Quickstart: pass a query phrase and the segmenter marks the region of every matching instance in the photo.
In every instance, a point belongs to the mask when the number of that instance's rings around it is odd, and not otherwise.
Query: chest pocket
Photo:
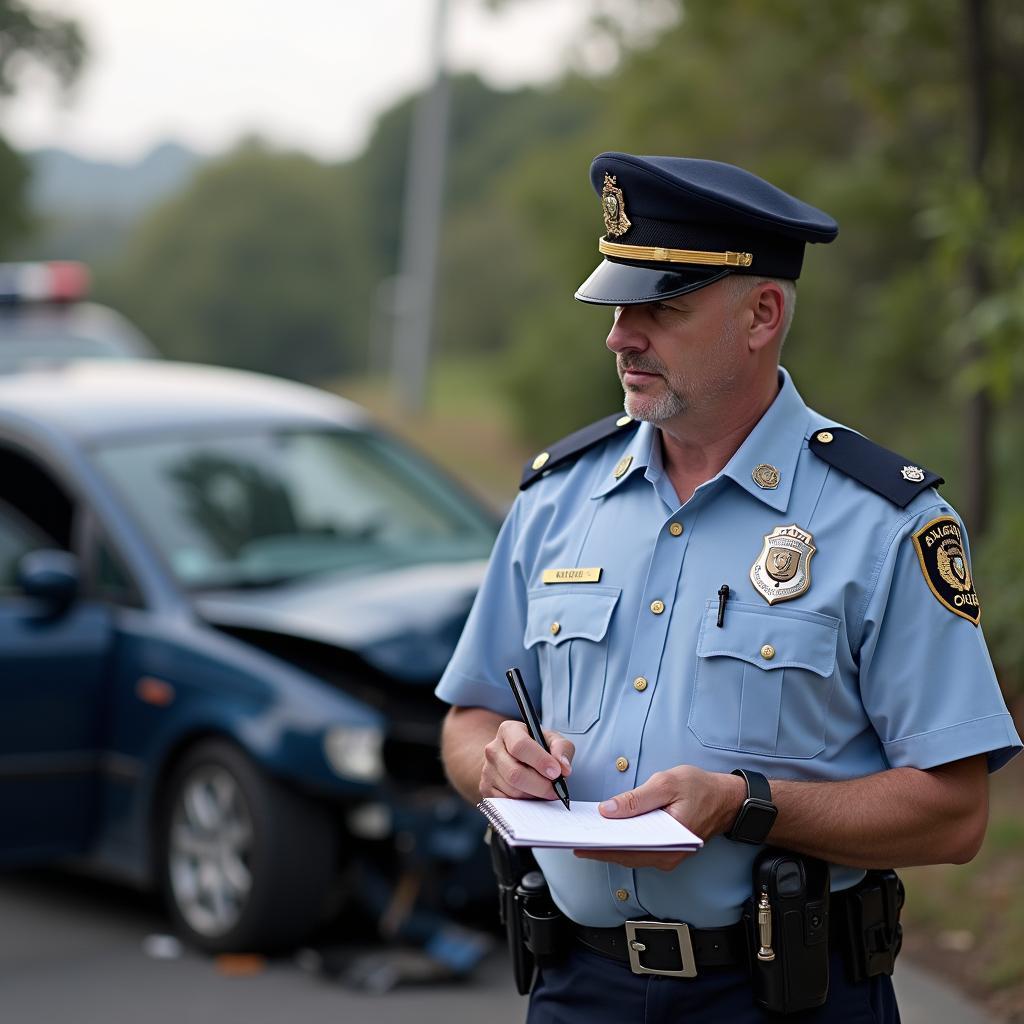
[[[696,674],[688,722],[689,730],[706,746],[787,758],[812,758],[824,749],[828,707],[834,686],[839,619],[818,612],[780,608],[767,608],[750,603],[729,601],[722,628],[717,628],[717,602],[708,602],[698,642]]]
[[[600,717],[608,662],[607,633],[611,617],[621,592],[619,588],[588,586],[584,589],[561,586],[530,591],[524,644],[527,649],[536,647],[542,686],[542,720],[544,727],[565,733],[581,733],[589,729]]]

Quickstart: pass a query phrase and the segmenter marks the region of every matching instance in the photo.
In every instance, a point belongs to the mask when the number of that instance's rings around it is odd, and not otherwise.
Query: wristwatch
[[[747,787],[747,797],[740,809],[731,829],[724,836],[733,841],[755,844],[761,844],[765,842],[778,814],[777,806],[772,802],[770,786],[766,777],[760,772],[737,769],[731,773],[740,776],[745,780]]]

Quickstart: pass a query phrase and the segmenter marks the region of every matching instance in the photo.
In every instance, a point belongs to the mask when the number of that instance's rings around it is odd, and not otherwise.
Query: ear
[[[750,326],[748,336],[748,345],[752,351],[760,351],[775,341],[783,324],[785,313],[785,297],[781,288],[773,282],[765,282],[751,290],[748,296],[748,310],[750,318]]]

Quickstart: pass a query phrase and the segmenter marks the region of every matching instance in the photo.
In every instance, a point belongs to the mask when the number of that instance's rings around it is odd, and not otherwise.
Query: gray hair
[[[734,298],[738,302],[745,297],[754,287],[768,283],[772,283],[778,286],[783,293],[784,301],[783,318],[779,344],[780,352],[789,332],[795,311],[797,293],[795,280],[782,278],[760,278],[739,274],[730,274],[726,281]]]

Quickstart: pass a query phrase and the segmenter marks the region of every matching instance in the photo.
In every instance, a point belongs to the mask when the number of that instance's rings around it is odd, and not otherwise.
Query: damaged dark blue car
[[[298,943],[328,914],[360,899],[384,913],[420,905],[442,915],[494,898],[478,817],[446,788],[437,750],[443,707],[431,692],[460,634],[496,531],[496,516],[437,469],[375,428],[360,408],[316,389],[252,374],[177,364],[81,362],[0,380],[0,865],[72,862],[163,892],[176,926],[193,943],[208,950],[281,948]]]

